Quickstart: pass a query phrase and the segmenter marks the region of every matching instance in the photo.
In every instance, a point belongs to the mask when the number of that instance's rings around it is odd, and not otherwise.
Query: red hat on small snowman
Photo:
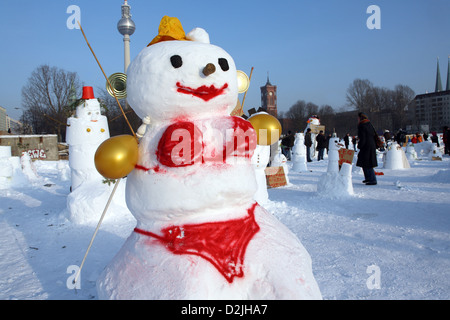
[[[95,99],[94,93],[93,91],[93,87],[89,86],[84,86],[83,88],[83,92],[82,99],[84,100]]]

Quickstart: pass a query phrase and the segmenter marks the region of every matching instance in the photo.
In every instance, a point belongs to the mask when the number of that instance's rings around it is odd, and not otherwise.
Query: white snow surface
[[[336,197],[340,193],[317,194],[317,185],[320,178],[327,170],[328,160],[308,163],[308,171],[300,173],[289,170],[289,186],[268,190],[269,200],[265,208],[296,234],[311,257],[314,275],[324,299],[387,299],[391,300],[408,299],[450,299],[450,158],[445,155],[442,161],[421,160],[411,161],[411,168],[399,170],[384,169],[381,163],[375,171],[385,173],[378,177],[378,186],[367,186],[361,183],[363,176],[361,170],[353,170],[352,177],[354,194],[346,197]],[[108,210],[82,270],[79,289],[69,289],[74,273],[72,265],[80,265],[97,224],[98,219],[84,219],[81,223],[68,220],[67,207],[70,182],[61,172],[69,170],[68,161],[34,161],[37,177],[31,181],[21,177],[7,189],[0,190],[0,300],[54,299],[77,300],[97,299],[96,282],[100,274],[120,249],[136,225],[136,220],[124,207],[123,189],[127,179],[121,180],[117,197]],[[99,198],[95,205],[98,211],[104,207],[100,202],[106,203],[109,192],[99,192]]]

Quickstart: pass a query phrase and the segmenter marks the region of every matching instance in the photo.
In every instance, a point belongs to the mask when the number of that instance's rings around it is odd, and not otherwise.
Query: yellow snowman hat
[[[177,17],[172,17],[164,16],[161,20],[158,31],[158,35],[147,45],[149,46],[156,43],[164,41],[179,40],[187,40],[186,36],[180,21]]]

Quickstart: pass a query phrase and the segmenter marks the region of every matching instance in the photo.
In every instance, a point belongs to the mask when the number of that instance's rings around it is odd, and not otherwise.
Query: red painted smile
[[[210,87],[204,86],[202,86],[195,89],[188,87],[183,86],[180,82],[176,83],[177,88],[177,92],[181,93],[186,94],[192,95],[202,99],[205,101],[208,101],[214,98],[219,95],[223,94],[226,88],[228,88],[228,84],[226,82],[221,88],[217,88],[213,85],[209,86]]]

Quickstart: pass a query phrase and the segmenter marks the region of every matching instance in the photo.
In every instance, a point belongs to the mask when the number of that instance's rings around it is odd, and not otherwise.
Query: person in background
[[[326,138],[324,135],[324,134],[323,130],[320,130],[320,131],[316,138],[317,144],[318,157],[318,161],[323,160],[324,160],[323,156],[324,154],[324,150],[326,146]]]
[[[383,135],[385,139],[386,144],[390,141],[392,137],[390,132],[389,130],[385,130],[384,134]]]
[[[329,146],[329,142],[332,136],[330,132],[326,138],[326,151],[328,155]]]
[[[359,150],[356,166],[361,167],[363,170],[364,176],[365,178],[363,182],[367,185],[376,185],[377,181],[375,173],[374,168],[378,166],[376,154],[376,148],[375,137],[376,133],[374,128],[370,121],[365,113],[360,112],[358,115],[358,140],[359,138],[358,147]]]
[[[432,143],[436,143],[438,148],[440,147],[439,140],[436,132],[432,131],[434,132],[431,132],[432,136],[431,137],[431,141]]]
[[[398,131],[395,139],[398,144],[402,147],[403,147],[404,143],[408,141],[406,141],[406,136],[405,131],[401,130],[403,129],[398,129],[400,130]]]
[[[307,162],[312,162],[311,155],[311,150],[310,150],[312,145],[311,130],[311,128],[308,128],[306,133],[305,136],[304,145],[306,146],[307,156]]]
[[[295,139],[295,135],[289,130],[287,136],[283,138],[281,143],[282,145],[282,152],[288,160],[291,160],[291,151],[294,145]]]
[[[416,134],[416,140],[417,142],[415,143],[419,143],[423,142],[423,139],[420,133],[418,131]]]
[[[443,129],[443,140],[445,147],[445,154],[446,154],[450,155],[450,128],[448,126],[444,126]]]
[[[344,138],[343,140],[344,140],[346,150],[347,149],[349,149],[350,138],[349,133],[347,133]]]

